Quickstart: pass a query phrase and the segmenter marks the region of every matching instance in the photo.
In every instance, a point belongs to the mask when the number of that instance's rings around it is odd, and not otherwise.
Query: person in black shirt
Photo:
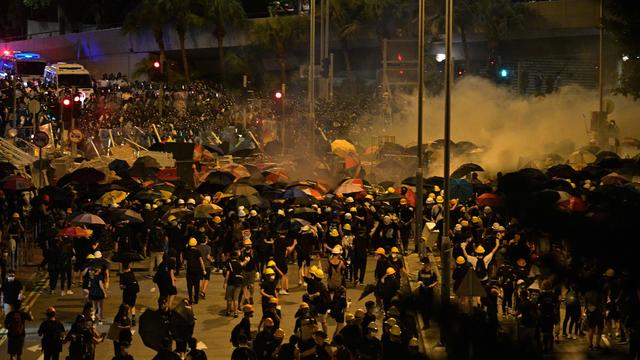
[[[277,298],[276,287],[275,272],[272,268],[267,268],[264,272],[264,276],[262,279],[260,292],[261,296],[262,310],[263,314],[264,314],[271,298]]]
[[[253,343],[253,348],[256,353],[258,360],[267,360],[271,359],[273,351],[274,351],[276,346],[274,346],[275,342],[274,331],[274,321],[270,318],[266,318],[263,323],[263,327],[261,331],[258,332],[255,339]]]
[[[121,345],[119,341],[121,333],[131,332],[131,327],[132,323],[129,317],[129,306],[126,304],[121,304],[113,322],[113,326],[117,326],[118,330],[117,337],[113,341],[115,359],[120,360],[121,349]]]
[[[232,353],[231,360],[256,360],[257,356],[254,350],[249,347],[248,340],[245,335],[238,335],[238,347],[236,347]]]
[[[170,257],[166,252],[163,256],[163,261],[159,264],[156,272],[153,278],[153,282],[157,285],[159,296],[159,298],[165,298],[169,307],[171,307],[174,298],[177,293],[177,290],[175,284],[175,274],[174,276],[175,264],[174,259]]]
[[[62,348],[65,329],[62,323],[56,319],[56,312],[53,307],[49,307],[46,312],[47,320],[41,323],[37,334],[42,337],[41,344],[44,357],[44,360],[58,360],[61,352],[62,352]]]
[[[375,313],[376,309],[375,302],[370,300],[365,303],[365,308],[366,310],[361,325],[363,334],[367,334],[367,330],[369,326],[370,323],[374,323],[374,326],[377,318]]]
[[[355,235],[353,255],[352,260],[353,264],[354,278],[356,281],[356,286],[361,286],[364,282],[364,278],[366,270],[367,254],[369,247],[369,241],[368,228],[366,222],[356,217],[356,220],[353,226]]]
[[[195,337],[191,337],[188,342],[188,343],[190,350],[188,354],[187,355],[187,359],[194,360],[207,360],[207,356],[204,350],[198,349],[197,350],[197,345],[198,341]]]
[[[297,243],[295,249],[297,258],[298,268],[298,284],[299,286],[303,284],[304,276],[306,276],[308,267],[311,266],[311,254],[314,242],[317,241],[317,237],[309,225],[304,225],[301,229],[301,231],[297,238]]]
[[[123,263],[122,265],[123,271],[120,275],[119,285],[122,290],[122,303],[128,305],[130,310],[132,327],[136,325],[135,315],[136,317],[135,307],[137,300],[137,295],[140,289],[134,273],[131,269],[129,263]]]
[[[282,344],[277,347],[273,354],[274,359],[279,360],[294,360],[299,359],[299,351],[297,345],[299,341],[299,337],[295,335],[291,335],[288,343]]]
[[[425,257],[420,260],[423,266],[418,273],[418,282],[419,286],[418,291],[419,301],[424,329],[429,328],[430,312],[431,314],[434,298],[434,289],[438,282],[437,277],[431,266],[429,258]]]
[[[200,288],[200,279],[206,274],[206,270],[202,256],[200,252],[196,247],[197,245],[197,241],[194,237],[189,240],[189,247],[184,255],[186,261],[187,277],[186,275],[188,295],[190,304],[197,304],[199,300]]]
[[[3,281],[0,294],[0,305],[3,305],[5,308],[5,313],[9,312],[8,307],[11,306],[16,309],[20,308],[20,302],[22,294],[23,287],[20,281],[16,279],[16,275],[15,270],[11,269],[7,271],[7,277]]]

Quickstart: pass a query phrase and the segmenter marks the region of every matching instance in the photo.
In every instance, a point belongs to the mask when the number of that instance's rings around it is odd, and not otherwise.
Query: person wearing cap
[[[278,268],[282,272],[283,276],[280,280],[280,284],[281,284],[279,293],[283,295],[289,295],[289,283],[287,274],[288,272],[288,266],[287,259],[294,250],[297,244],[297,239],[291,239],[286,231],[280,231],[274,242],[274,260]]]
[[[345,286],[340,286],[336,288],[332,295],[330,306],[330,316],[336,320],[336,328],[334,332],[334,335],[340,332],[344,325],[346,319],[348,323],[348,317],[349,313],[346,313],[346,309],[348,305],[347,292]]]
[[[200,238],[196,247],[200,253],[202,257],[203,261],[205,265],[205,274],[202,278],[200,282],[200,297],[203,301],[205,299],[209,283],[212,270],[212,262],[214,258],[211,247],[209,243],[208,237],[205,235]]]
[[[41,342],[42,350],[45,360],[55,360],[59,359],[59,356],[63,349],[63,341],[65,333],[65,329],[63,323],[56,318],[56,309],[50,306],[46,311],[46,320],[41,323],[38,329],[38,335],[42,337]]]
[[[240,257],[240,261],[243,267],[243,274],[242,297],[241,303],[253,303],[254,283],[259,276],[258,269],[258,264],[255,258],[253,247],[253,243],[248,232],[243,240]]]
[[[363,338],[362,328],[361,328],[364,315],[364,311],[361,309],[357,309],[350,320],[348,318],[346,325],[338,332],[345,340],[346,346],[352,354],[357,354],[358,346]]]
[[[409,341],[408,346],[408,359],[406,360],[428,360],[427,354],[420,352],[418,339],[416,337],[412,337]]]
[[[92,271],[88,271],[89,276],[88,281],[88,288],[87,299],[92,302],[94,308],[97,321],[99,325],[101,325],[104,317],[103,315],[104,301],[108,296],[105,285],[104,278],[102,274],[102,269],[99,267],[95,267]]]
[[[488,268],[491,261],[494,255],[498,249],[500,244],[499,239],[496,238],[494,248],[487,254],[485,254],[486,251],[482,245],[478,245],[475,250],[475,255],[469,255],[466,250],[467,245],[466,241],[461,244],[461,248],[465,258],[467,262],[469,262],[481,282],[486,283],[488,280]]]
[[[168,251],[168,239],[165,234],[165,229],[159,221],[154,221],[153,225],[149,230],[147,247],[150,254],[150,259],[149,263],[148,274],[146,277],[151,278],[153,273],[162,260],[162,256],[164,252]]]
[[[400,201],[400,205],[398,209],[398,224],[400,233],[400,237],[403,247],[403,255],[408,255],[407,250],[409,247],[409,238],[411,231],[411,225],[413,221],[414,215],[414,210],[412,206],[410,206],[407,199],[403,197]]]
[[[405,359],[408,354],[408,350],[406,346],[402,341],[402,331],[399,325],[395,324],[389,328],[388,334],[389,336],[383,339],[383,360],[388,360]]]
[[[391,301],[397,294],[400,288],[400,282],[399,273],[392,267],[388,267],[385,272],[385,276],[379,281],[378,290],[378,294],[382,302],[383,308],[386,312],[391,306]]]
[[[336,227],[327,232],[327,235],[324,242],[323,247],[325,254],[330,255],[332,250],[338,245],[341,245],[342,241],[340,234],[340,232],[337,227]]]
[[[262,329],[257,333],[255,338],[253,342],[253,348],[257,356],[257,360],[271,360],[273,352],[277,346],[276,340],[274,334],[275,329],[274,322],[271,318],[266,318],[262,324]]]
[[[385,275],[386,270],[389,266],[388,258],[387,257],[384,248],[380,247],[375,250],[375,254],[377,258],[376,261],[376,266],[374,272],[374,276],[377,282]]]
[[[355,237],[352,231],[352,224],[348,223],[343,225],[343,230],[342,247],[343,257],[345,264],[345,277],[348,281],[353,282],[354,280],[353,257],[353,246]]]
[[[328,290],[322,280],[325,276],[323,269],[314,268],[312,273],[312,277],[308,280],[308,284],[305,295],[303,296],[303,300],[311,305],[312,309],[312,313],[315,317],[316,321],[320,323],[326,333],[328,328],[327,323],[327,312],[329,309],[331,298]]]
[[[171,258],[175,259],[175,274],[179,276],[182,265],[182,258],[183,252],[187,244],[188,240],[185,235],[185,229],[181,228],[175,216],[171,215],[168,218],[168,224],[165,229],[165,235],[167,239],[168,248],[168,252]]]
[[[385,215],[382,220],[382,222],[376,230],[376,236],[380,243],[378,244],[386,250],[388,250],[392,247],[396,246],[400,244],[400,232],[397,223],[392,220],[391,216]]]
[[[305,360],[311,358],[321,360],[329,360],[333,358],[333,351],[330,345],[326,342],[327,337],[327,333],[321,330],[318,330],[313,333],[313,339],[315,343],[315,346],[309,350],[303,351],[301,349],[301,360]]]
[[[198,304],[200,293],[200,280],[206,275],[206,269],[202,255],[196,247],[198,243],[196,239],[192,237],[188,242],[188,249],[184,252],[184,257],[186,264],[186,277],[188,296],[190,304]]]
[[[258,331],[262,328],[263,323],[267,320],[273,321],[274,329],[280,327],[281,320],[282,316],[281,310],[279,305],[279,298],[275,297],[270,298],[264,311],[263,312],[261,319],[258,325]]]
[[[24,347],[26,335],[26,322],[34,320],[29,308],[22,308],[11,305],[9,305],[10,311],[5,314],[4,323],[4,327],[6,330],[7,350],[9,357],[11,360],[15,359],[20,360]]]
[[[344,272],[346,268],[346,264],[342,257],[342,248],[340,245],[336,245],[331,251],[331,255],[328,261],[328,274],[327,287],[332,294],[336,289],[344,284]]]
[[[294,315],[295,319],[296,319],[294,325],[293,333],[299,336],[301,333],[302,322],[308,319],[315,321],[314,317],[310,312],[310,307],[307,302],[301,302],[298,309]]]
[[[239,323],[235,325],[231,332],[230,341],[234,347],[239,347],[239,341],[241,336],[245,337],[248,343],[250,343],[252,339],[251,326],[251,322],[250,320],[253,316],[254,312],[253,305],[249,304],[246,304],[242,306],[243,317]]]
[[[508,315],[510,309],[513,309],[513,296],[515,287],[515,283],[517,279],[513,267],[509,261],[506,261],[496,269],[496,276],[498,284],[502,290],[502,300],[501,304],[503,317]]]
[[[274,269],[267,267],[264,271],[261,281],[260,291],[262,308],[262,313],[265,313],[271,298],[277,298],[277,286],[276,275]]]

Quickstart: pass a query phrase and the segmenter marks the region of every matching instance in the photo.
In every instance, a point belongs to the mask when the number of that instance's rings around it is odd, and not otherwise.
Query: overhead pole
[[[419,0],[418,29],[418,82],[417,137],[417,151],[416,188],[415,216],[414,245],[416,251],[423,255],[423,247],[421,243],[423,216],[423,150],[422,146],[423,140],[423,101],[424,93],[423,89],[424,75],[424,36],[425,26],[424,22],[425,10],[425,0]]]
[[[598,68],[599,86],[599,108],[600,116],[602,116],[604,104],[603,103],[603,48],[604,26],[604,0],[600,0],[599,30],[599,64]]]

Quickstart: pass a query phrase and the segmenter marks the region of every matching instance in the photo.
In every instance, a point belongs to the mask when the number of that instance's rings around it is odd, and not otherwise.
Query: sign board
[[[42,131],[38,131],[34,134],[32,142],[37,146],[37,147],[42,148],[46,146],[49,142],[50,139],[48,134],[46,132]]]
[[[84,138],[84,136],[81,130],[76,128],[69,130],[69,136],[68,134],[69,141],[75,144],[77,144],[81,142]]]
[[[34,99],[31,99],[28,104],[28,109],[30,113],[35,115],[35,114],[39,113],[41,109],[41,105],[39,101]]]

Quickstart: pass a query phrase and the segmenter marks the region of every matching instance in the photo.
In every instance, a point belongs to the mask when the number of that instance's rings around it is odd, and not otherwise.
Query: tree
[[[226,35],[228,27],[243,25],[246,19],[246,14],[241,2],[237,0],[200,0],[203,10],[202,21],[203,25],[212,27],[214,37],[216,38],[218,46],[219,68],[221,76],[223,76],[225,59],[224,48],[224,39]]]
[[[638,40],[640,37],[640,4],[636,1],[607,1],[605,15],[605,30],[613,35],[617,48],[617,59],[624,57],[622,63],[622,71],[619,78],[620,82],[619,87],[614,91],[625,96],[631,96],[637,101],[640,97],[640,43]]]
[[[178,35],[180,49],[184,72],[186,82],[190,83],[190,75],[187,55],[185,46],[186,34],[189,29],[200,24],[200,18],[194,14],[193,9],[194,5],[194,1],[190,0],[165,0],[167,3],[167,7],[169,15],[169,22],[175,29]]]
[[[165,67],[165,56],[164,27],[169,23],[168,12],[168,5],[166,0],[141,0],[133,10],[126,16],[123,27],[123,31],[128,34],[139,33],[147,30],[151,31],[156,42],[160,53],[160,63]]]
[[[254,23],[249,35],[253,43],[259,46],[273,50],[280,67],[280,79],[282,84],[285,84],[287,79],[286,73],[287,63],[287,56],[290,49],[294,44],[307,38],[307,31],[308,17],[304,16],[272,16],[272,17],[258,21]]]
[[[351,79],[352,73],[348,42],[356,36],[366,31],[365,0],[331,0],[331,22],[337,31],[336,33],[340,41],[348,79]]]

